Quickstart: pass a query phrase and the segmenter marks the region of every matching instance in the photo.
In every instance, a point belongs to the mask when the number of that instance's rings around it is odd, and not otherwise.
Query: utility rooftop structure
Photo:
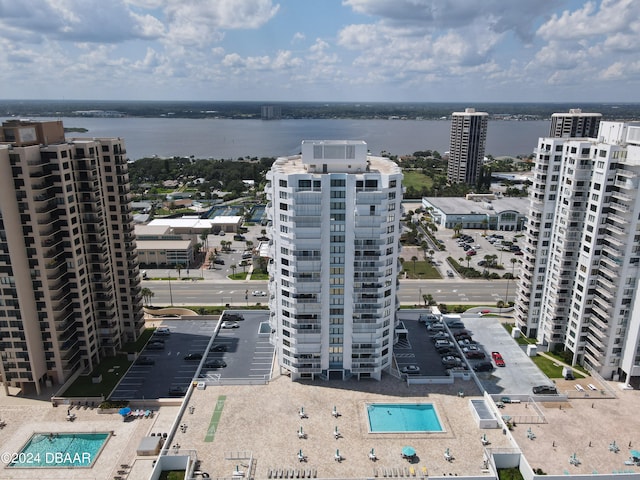
[[[4,384],[22,387],[26,392],[35,391],[39,393],[42,386],[64,382],[78,370],[91,371],[102,357],[116,354],[124,342],[136,340],[144,327],[139,272],[130,203],[128,170],[124,142],[119,138],[89,138],[65,139],[62,121],[36,122],[15,120],[3,123],[0,129],[0,284],[0,335],[2,339],[2,356],[0,370]]]
[[[533,184],[530,188],[530,207],[526,229],[523,263],[515,312],[518,327],[530,337],[553,349],[559,348],[572,352],[572,362],[596,371],[606,378],[617,378],[640,388],[640,305],[638,297],[638,283],[640,263],[640,238],[637,233],[640,228],[640,123],[600,122],[597,138],[540,138],[535,153]]]
[[[272,223],[269,274],[269,283],[272,337],[280,367],[290,372],[293,379],[306,378],[380,378],[382,371],[390,366],[395,336],[398,261],[402,191],[402,176],[400,168],[387,158],[368,156],[366,143],[358,141],[323,141],[302,141],[302,155],[278,158],[267,175],[267,214]]]

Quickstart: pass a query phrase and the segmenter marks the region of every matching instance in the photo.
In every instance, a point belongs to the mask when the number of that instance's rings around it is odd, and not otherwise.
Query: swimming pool
[[[18,453],[10,454],[11,458],[7,457],[2,459],[4,463],[8,463],[8,467],[19,468],[25,468],[90,467],[97,458],[109,437],[111,433],[35,433]]]
[[[405,433],[444,432],[434,405],[430,403],[414,404],[383,404],[373,403],[366,406],[369,422],[369,433],[396,433],[400,432]]]

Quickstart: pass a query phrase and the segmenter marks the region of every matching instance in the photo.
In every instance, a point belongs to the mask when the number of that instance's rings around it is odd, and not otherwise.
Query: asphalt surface
[[[272,365],[274,348],[269,344],[268,329],[264,334],[259,334],[260,324],[268,321],[268,311],[241,311],[245,319],[239,322],[239,328],[221,329],[216,333],[218,322],[213,320],[164,319],[155,326],[169,327],[171,334],[163,336],[154,335],[151,340],[160,339],[164,341],[164,348],[157,350],[149,348],[149,343],[139,356],[153,360],[153,365],[142,365],[138,362],[134,362],[127,372],[123,372],[123,377],[109,399],[114,400],[151,399],[182,396],[179,389],[188,387],[189,383],[201,375],[208,380],[215,381],[221,378],[248,379],[262,378],[269,375]],[[227,366],[223,368],[200,368],[201,365],[217,359],[224,361]],[[188,354],[201,354],[203,359],[193,360],[184,360]],[[226,351],[220,352],[211,347],[222,344]]]

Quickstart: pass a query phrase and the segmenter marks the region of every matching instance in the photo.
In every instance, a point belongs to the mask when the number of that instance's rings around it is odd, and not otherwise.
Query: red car
[[[491,355],[497,367],[505,367],[505,363],[503,358],[499,352],[492,352]]]

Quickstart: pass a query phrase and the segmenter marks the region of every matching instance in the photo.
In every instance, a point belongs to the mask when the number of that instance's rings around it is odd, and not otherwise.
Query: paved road
[[[196,281],[186,280],[172,280],[170,286],[168,281],[159,281],[151,280],[143,281],[143,287],[149,288],[154,294],[152,304],[157,306],[173,304],[178,305],[206,305],[227,304],[244,306],[258,303],[267,304],[267,298],[251,296],[254,290],[267,291],[267,281],[244,281],[204,279]],[[504,300],[508,290],[508,298],[513,301],[515,294],[515,281],[499,280],[462,280],[457,278],[444,280],[401,280],[399,296],[401,304],[408,305],[423,303],[422,296],[428,294],[432,295],[437,303],[462,303],[495,305],[500,300]]]

